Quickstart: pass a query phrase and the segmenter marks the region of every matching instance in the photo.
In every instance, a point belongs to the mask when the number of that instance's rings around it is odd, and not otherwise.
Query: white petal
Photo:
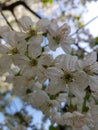
[[[59,69],[58,69],[55,67],[50,67],[49,69],[48,67],[46,74],[47,78],[56,79],[58,76],[60,78],[63,74],[63,72]]]
[[[51,22],[48,27],[48,31],[51,36],[56,36],[56,32],[59,27],[57,24],[57,20],[56,19],[52,19]]]
[[[96,92],[98,89],[98,76],[90,76],[89,79],[89,85],[91,89],[92,90]]]
[[[59,42],[58,44],[57,41],[53,39],[53,38],[49,33],[47,36],[49,43],[48,45],[51,50],[56,51],[56,50],[59,46]]]
[[[32,94],[28,95],[28,97],[27,102],[31,104],[33,107],[38,108],[42,107],[48,100],[49,102],[49,98],[47,94],[45,94],[47,93],[41,90],[37,91],[39,90],[36,91],[36,89]]]
[[[40,34],[39,36],[32,37],[29,42],[28,51],[29,56],[35,58],[40,55],[42,50],[41,46],[42,40],[43,42],[43,38]]]
[[[72,56],[67,54],[68,55],[61,54],[63,55],[58,56],[55,61],[56,61],[57,66],[59,66],[60,64],[61,69],[66,70],[64,71],[70,72],[74,71],[76,68],[75,69],[77,61],[77,57],[76,56]]]
[[[94,74],[98,74],[98,62],[95,62],[95,63],[89,66],[89,69],[90,71],[96,73]]]
[[[26,16],[23,16],[23,17],[19,19],[19,22],[24,31],[26,31],[30,29],[32,27],[33,23],[33,22],[30,17]]]
[[[51,22],[47,19],[45,18],[40,20],[39,20],[36,25],[37,26],[37,30],[40,31],[42,31],[44,34],[47,30],[48,26],[50,23]]]
[[[0,36],[4,37],[5,38],[8,34],[10,32],[10,28],[7,26],[1,26],[0,29]]]
[[[90,65],[94,63],[95,62],[96,62],[97,57],[96,52],[92,52],[92,53],[88,55],[84,58],[83,63],[84,65],[83,66],[85,67]]]
[[[70,28],[67,24],[63,24],[60,28],[57,29],[56,36],[60,37],[61,35],[61,37],[64,36],[68,36],[68,35],[70,32]]]
[[[48,54],[44,54],[44,56],[43,54],[39,60],[39,65],[45,66],[46,64],[47,67],[51,65],[53,62],[53,57],[52,56]]]

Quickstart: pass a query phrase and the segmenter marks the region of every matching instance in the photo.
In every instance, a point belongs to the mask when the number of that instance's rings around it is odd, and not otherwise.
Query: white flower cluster
[[[20,32],[10,30],[8,27],[0,27],[0,35],[5,41],[0,43],[0,74],[1,78],[6,73],[6,80],[3,82],[8,82],[9,84],[13,84],[13,92],[24,100],[29,103],[34,107],[41,110],[45,114],[51,119],[52,123],[57,123],[63,125],[71,126],[73,130],[98,130],[98,71],[98,62],[96,62],[97,57],[95,52],[93,52],[82,59],[80,59],[76,56],[71,55],[71,49],[70,44],[74,44],[74,40],[69,37],[70,27],[66,24],[59,27],[56,20],[54,19],[50,21],[47,19],[43,19],[39,20],[35,25],[32,21],[28,16],[24,16],[19,20],[21,27],[22,31]],[[65,54],[61,54],[55,58],[49,53],[49,49],[55,51],[59,46],[64,50]],[[0,90],[2,87],[1,81],[0,80]],[[45,43],[45,39],[47,39],[47,43]]]

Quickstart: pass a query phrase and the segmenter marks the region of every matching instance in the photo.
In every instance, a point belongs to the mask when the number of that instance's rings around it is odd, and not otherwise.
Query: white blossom
[[[97,77],[98,73],[98,62],[96,62],[97,57],[96,52],[92,52],[92,53],[88,55],[81,61],[79,61],[80,70],[82,67],[82,69],[86,74],[87,81],[86,81],[90,87],[92,91],[97,91],[98,89],[98,84],[97,86],[98,82],[98,75]]]
[[[19,53],[23,53],[24,54],[26,50],[27,46],[27,44],[25,40],[23,39],[25,38],[24,33],[17,32],[13,31],[11,31],[5,36],[7,37],[4,37],[6,41],[6,43],[4,44],[0,43],[0,53],[13,55]]]
[[[55,51],[57,48],[61,46],[64,51],[68,53],[70,53],[71,50],[70,45],[74,43],[73,39],[72,39],[68,36],[70,32],[70,27],[66,24],[65,24],[60,27],[58,26],[55,20],[52,20],[51,23],[48,28],[48,32],[47,36],[49,41],[49,45],[50,49]]]
[[[67,86],[71,86],[72,87],[71,89],[76,87],[80,90],[84,90],[87,86],[86,82],[83,82],[87,80],[86,78],[86,74],[84,72],[80,71],[78,71],[77,64],[78,60],[76,56],[66,55],[61,55],[59,56],[55,59],[55,63],[56,67],[51,67],[47,69],[47,78],[51,79],[50,80],[50,83],[47,89],[47,93],[48,92],[52,94],[55,94],[61,91],[65,91]]]

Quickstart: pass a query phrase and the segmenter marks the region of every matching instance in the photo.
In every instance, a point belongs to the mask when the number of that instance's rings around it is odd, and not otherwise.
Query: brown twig
[[[13,29],[11,25],[1,10],[1,14],[10,28],[11,28],[12,31]]]
[[[37,14],[37,13],[30,9],[28,5],[23,1],[17,1],[11,4],[12,5],[7,5],[4,3],[0,4],[1,10],[4,11],[9,11],[13,12],[16,7],[20,5],[24,6],[27,10],[28,10],[38,18],[41,19],[41,16]]]
[[[12,11],[12,15],[13,15],[18,26],[21,31],[21,28],[18,20],[14,12],[15,11]]]
[[[92,22],[96,19],[98,18],[98,16],[97,16],[93,18],[85,24],[84,25],[84,26],[78,28],[75,32],[70,35],[71,37],[78,33],[79,33],[80,29],[81,30],[86,26]]]
[[[41,19],[41,16],[37,14],[37,13],[30,9],[28,5],[23,1],[17,1],[9,5],[6,5],[6,1],[5,3],[0,3],[0,10],[1,14],[8,25],[11,29],[12,31],[13,29],[11,25],[3,13],[3,11],[10,11],[14,17],[16,22],[17,23],[19,28],[20,28],[20,26],[17,18],[14,12],[14,10],[17,6],[22,5],[24,7],[34,15],[38,18]]]

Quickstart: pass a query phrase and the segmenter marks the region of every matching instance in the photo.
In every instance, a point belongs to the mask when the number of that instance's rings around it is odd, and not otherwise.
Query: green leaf
[[[96,105],[98,105],[98,100],[95,100]]]
[[[96,105],[98,105],[98,99],[96,99],[92,94],[92,98],[94,99]]]
[[[53,1],[54,0],[40,0],[44,3],[43,4],[51,3],[52,5]]]
[[[57,128],[52,125],[49,127],[49,130],[57,130]]]
[[[28,42],[32,36],[29,36],[25,38],[26,42]]]
[[[76,16],[74,17],[76,21],[77,19],[79,21],[80,20],[80,16]]]
[[[53,0],[47,0],[50,2],[48,3],[53,3]]]
[[[79,24],[80,29],[81,28],[85,25],[81,22]]]
[[[77,105],[70,104],[70,105],[66,107],[67,112],[72,112],[77,110]]]
[[[90,98],[91,94],[89,87],[87,87],[86,90],[86,94],[85,94],[83,103],[82,108],[82,113],[87,112],[89,109],[88,105],[87,107],[86,104],[87,100]]]
[[[95,43],[94,44],[95,46],[98,45],[98,37],[95,38]]]
[[[87,112],[89,109],[89,107],[88,106],[84,106],[82,110],[83,112]]]

